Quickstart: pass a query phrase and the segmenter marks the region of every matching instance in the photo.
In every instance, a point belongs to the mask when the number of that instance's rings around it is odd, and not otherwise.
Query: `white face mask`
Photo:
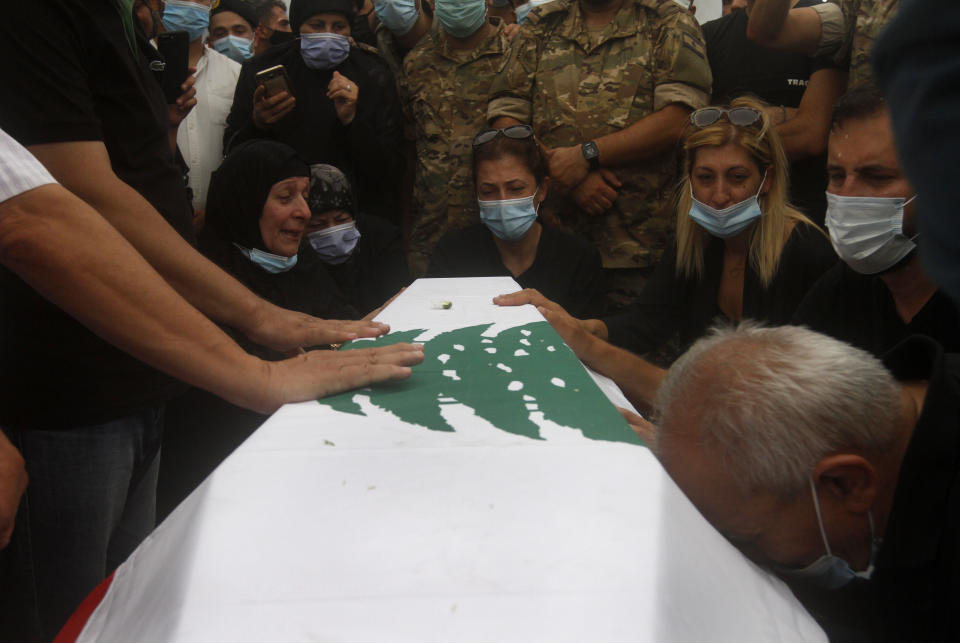
[[[869,579],[873,573],[875,556],[880,547],[881,541],[875,538],[874,524],[871,512],[867,513],[871,542],[871,555],[867,569],[861,572],[855,572],[845,560],[832,554],[823,523],[819,500],[813,480],[810,477],[810,485],[819,528],[826,553],[811,564],[801,568],[775,567],[777,573],[783,576],[796,579],[803,579],[826,589],[836,589],[847,584],[856,578]]]
[[[843,261],[858,273],[870,275],[880,273],[894,266],[916,248],[913,238],[906,237],[902,232],[904,207],[915,199],[916,195],[908,200],[900,198],[862,197],[839,196],[827,192],[826,223],[834,249]]]

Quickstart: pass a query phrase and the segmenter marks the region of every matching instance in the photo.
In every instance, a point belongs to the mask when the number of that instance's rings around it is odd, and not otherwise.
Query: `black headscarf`
[[[300,26],[310,17],[319,13],[339,13],[344,15],[351,23],[355,13],[355,7],[352,0],[292,0],[290,4],[289,20],[293,34],[299,34]]]
[[[255,29],[258,25],[257,10],[255,4],[247,0],[216,0],[213,4],[210,15],[212,16],[223,11],[230,11],[236,13],[250,25],[251,29]]]
[[[247,248],[257,248],[266,251],[259,226],[264,205],[274,184],[290,177],[310,177],[309,165],[299,157],[294,149],[284,144],[270,140],[258,139],[245,142],[235,147],[211,177],[208,195],[204,236],[213,238],[225,244],[235,243]]]
[[[352,189],[348,180],[344,173],[334,166],[326,164],[315,164],[310,166],[310,185],[308,203],[311,213],[319,214],[333,210],[343,210],[356,218],[356,207]]]

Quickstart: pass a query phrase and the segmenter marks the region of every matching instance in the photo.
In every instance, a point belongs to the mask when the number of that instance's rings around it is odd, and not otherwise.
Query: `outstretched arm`
[[[302,347],[344,342],[359,336],[377,336],[387,331],[385,325],[368,322],[332,322],[281,309],[256,296],[236,280],[201,255],[181,237],[142,196],[113,173],[107,151],[101,141],[86,141],[35,145],[28,148],[61,184],[107,220],[177,292],[210,318],[239,330],[261,345],[282,351]]]
[[[612,379],[632,404],[641,409],[650,409],[657,392],[666,374],[666,370],[657,367],[633,353],[614,346],[605,341],[607,333],[606,325],[600,320],[579,320],[572,317],[560,306],[544,297],[537,290],[528,289],[518,292],[499,296],[493,299],[495,304],[505,306],[530,304],[535,306],[582,362],[594,370]]]
[[[286,402],[313,399],[377,381],[408,377],[409,366],[423,360],[422,348],[406,345],[341,353],[318,351],[279,362],[264,362],[246,353],[198,310],[186,302],[108,221],[58,184],[46,184],[0,203],[0,261],[28,284],[100,336],[139,359],[171,375],[212,392],[233,403],[262,412],[271,412]],[[306,327],[302,335],[311,334]]]

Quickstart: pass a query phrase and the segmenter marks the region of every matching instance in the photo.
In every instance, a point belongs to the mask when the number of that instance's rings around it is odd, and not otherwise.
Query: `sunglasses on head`
[[[690,116],[691,123],[695,126],[701,128],[716,124],[725,114],[727,121],[736,126],[748,126],[753,124],[760,120],[762,115],[759,110],[749,107],[735,107],[728,109],[713,107],[709,107],[695,110]]]
[[[532,137],[534,133],[533,128],[528,125],[515,125],[504,128],[485,130],[474,137],[472,145],[474,149],[492,141],[501,135],[507,138],[518,140],[522,140]]]

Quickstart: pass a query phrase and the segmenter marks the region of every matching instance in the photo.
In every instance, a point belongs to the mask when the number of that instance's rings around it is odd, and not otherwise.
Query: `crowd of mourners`
[[[83,598],[126,558],[169,510],[279,406],[411,374],[424,355],[418,344],[339,352],[342,342],[389,332],[374,316],[414,278],[511,276],[521,289],[495,298],[498,306],[536,305],[584,364],[613,379],[643,416],[623,413],[705,517],[752,560],[779,574],[834,641],[947,641],[960,635],[960,450],[960,293],[956,244],[960,229],[932,169],[956,178],[956,152],[939,138],[957,130],[943,86],[958,87],[957,9],[947,0],[922,8],[917,0],[722,0],[723,16],[700,27],[693,2],[668,0],[34,0],[6,6],[0,26],[0,74],[7,80],[0,116],[0,641],[51,641]]]

